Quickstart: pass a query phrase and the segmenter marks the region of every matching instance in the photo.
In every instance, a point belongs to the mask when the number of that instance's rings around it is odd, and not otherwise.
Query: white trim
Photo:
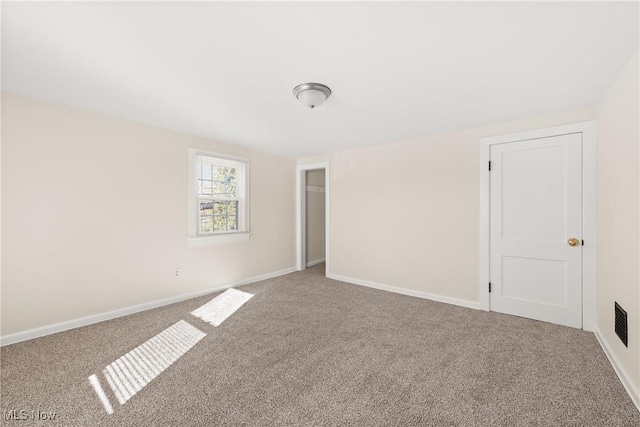
[[[490,196],[489,187],[490,177],[488,169],[488,164],[490,157],[490,146],[481,139],[480,158],[480,250],[479,254],[480,266],[480,276],[479,303],[481,310],[490,311],[488,286],[489,282],[489,267],[490,263],[489,254],[490,219],[489,215],[490,211]]]
[[[222,285],[218,285],[207,289],[188,293],[111,311],[103,313],[41,327],[0,337],[0,346],[4,346],[73,329],[132,314],[198,297],[230,288],[249,284],[288,274],[296,271],[295,266],[285,269],[227,283]]]
[[[326,277],[330,276],[330,234],[331,230],[330,221],[331,204],[330,189],[331,174],[330,171],[330,161],[297,165],[296,170],[296,264],[298,271],[306,269],[306,234],[305,230],[306,226],[306,214],[305,210],[306,200],[306,171],[312,170],[325,169],[325,261],[326,265],[325,270]]]
[[[582,238],[585,242],[583,248],[583,303],[582,328],[587,331],[593,331],[596,326],[597,306],[596,296],[597,288],[596,284],[597,246],[597,206],[596,163],[597,159],[596,144],[597,124],[596,120],[572,124],[545,128],[504,135],[482,138],[480,142],[480,182],[481,186],[480,197],[481,222],[480,233],[480,265],[479,304],[482,310],[490,311],[488,285],[490,281],[489,272],[489,178],[488,163],[490,159],[490,145],[543,138],[574,133],[582,133],[583,151],[583,233]]]
[[[583,247],[583,330],[592,331],[597,328],[597,121],[582,122],[583,144],[583,239],[585,243]]]
[[[188,246],[190,247],[207,246],[228,243],[244,241],[248,241],[250,239],[251,233],[245,232],[238,232],[234,233],[223,233],[210,235],[206,235],[195,237],[189,237],[188,242]]]
[[[326,258],[322,258],[320,259],[319,259],[312,261],[306,263],[306,267],[311,267],[324,262],[326,261]]]
[[[400,294],[454,305],[477,310],[481,308],[479,303],[474,301],[463,300],[451,297],[444,296],[408,289],[389,285],[372,282],[370,281],[332,274],[333,275],[327,275],[328,278],[348,283],[367,287]]]
[[[593,331],[599,343],[613,368],[628,394],[638,410],[640,411],[640,394],[634,390],[629,379],[629,377],[623,368],[617,363],[612,351],[609,348],[601,334],[597,326],[595,326]]]
[[[303,265],[304,265],[306,258],[306,191],[303,190],[306,188],[306,173],[297,166],[296,171],[296,245],[296,262],[297,270],[300,271],[304,269]]]

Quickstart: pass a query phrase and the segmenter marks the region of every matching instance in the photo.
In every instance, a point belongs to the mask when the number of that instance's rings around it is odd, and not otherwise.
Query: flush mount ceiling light
[[[319,106],[326,101],[331,94],[330,88],[325,85],[317,83],[304,83],[294,87],[293,92],[294,96],[305,106],[312,109]]]

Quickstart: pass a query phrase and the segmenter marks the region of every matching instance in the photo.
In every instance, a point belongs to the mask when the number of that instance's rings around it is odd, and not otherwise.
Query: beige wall
[[[295,160],[263,153],[21,96],[2,93],[2,335],[8,334],[209,288],[242,279],[295,267],[295,203]],[[187,247],[188,181],[188,151],[190,147],[251,158],[251,241],[203,247]],[[174,267],[182,268],[180,278],[173,277]]]
[[[2,335],[191,292],[295,266],[294,226],[294,160],[3,92],[2,99],[2,271]],[[473,302],[478,301],[479,239],[479,140],[485,137],[599,118],[598,153],[599,208],[598,305],[599,330],[638,394],[640,387],[640,357],[637,338],[640,334],[639,209],[638,58],[637,52],[602,100],[600,106],[498,124],[393,144],[297,161],[302,164],[330,159],[332,194],[332,274]],[[189,248],[187,244],[187,149],[193,147],[251,158],[251,241],[218,246]],[[620,301],[629,314],[630,346],[625,349],[613,333],[613,301]],[[173,277],[173,267],[181,267],[181,278]]]
[[[638,261],[640,256],[639,241],[640,232],[639,197],[640,116],[639,99],[639,61],[637,51],[603,98],[599,107],[598,159],[598,327],[602,337],[631,382],[636,394],[640,394],[640,353],[638,341],[640,337],[640,273]],[[614,332],[614,301],[618,302],[628,313],[629,348],[624,346]]]
[[[636,392],[640,395],[640,294],[639,250],[640,233],[639,118],[638,55],[637,51],[597,107],[520,120],[378,147],[298,160],[298,164],[331,161],[331,274],[371,282],[473,302],[478,302],[479,246],[479,140],[484,137],[598,119],[598,328]],[[625,348],[613,332],[613,300],[621,303],[629,315],[629,348]]]
[[[378,147],[338,153],[331,156],[331,274],[457,299],[474,303],[478,302],[480,204],[479,157],[480,139],[484,137],[596,119],[595,107],[520,120]],[[298,160],[299,164],[316,162],[327,157]]]
[[[306,262],[311,263],[325,258],[325,192],[313,191],[308,189],[306,193],[306,207],[305,211],[306,215]],[[325,185],[325,170],[312,170],[306,172],[306,183],[307,187],[321,188],[324,189]]]

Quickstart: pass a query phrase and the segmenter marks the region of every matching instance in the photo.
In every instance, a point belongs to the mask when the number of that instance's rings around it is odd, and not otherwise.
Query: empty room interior
[[[0,373],[2,425],[127,426],[565,426],[640,426],[640,5],[639,1],[559,2],[1,2],[1,324]]]

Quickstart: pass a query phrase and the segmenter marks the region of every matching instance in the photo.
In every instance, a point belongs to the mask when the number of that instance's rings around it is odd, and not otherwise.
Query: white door
[[[582,327],[582,133],[575,133],[524,141],[492,145],[490,155],[491,164],[490,179],[490,310],[554,323],[578,328]]]

